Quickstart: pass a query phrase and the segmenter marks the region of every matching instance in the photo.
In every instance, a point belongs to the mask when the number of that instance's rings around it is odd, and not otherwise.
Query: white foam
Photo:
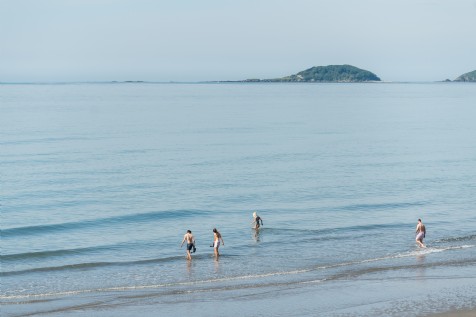
[[[64,296],[75,295],[98,292],[109,292],[154,289],[158,289],[168,287],[172,287],[203,284],[221,282],[254,279],[271,277],[275,276],[294,275],[306,273],[318,270],[334,268],[359,264],[375,262],[399,258],[411,257],[416,256],[442,252],[452,250],[471,248],[475,247],[475,245],[464,245],[460,246],[452,246],[441,248],[432,247],[422,248],[414,251],[370,259],[333,264],[325,266],[320,266],[312,268],[259,274],[237,276],[188,282],[169,283],[133,286],[113,287],[71,291],[54,292],[38,294],[10,295],[0,295],[0,299],[8,300],[15,299],[37,298],[41,297]],[[321,282],[324,280],[315,280],[311,281],[304,281],[300,283],[314,283]]]
[[[13,295],[8,295],[0,296],[0,299],[15,299],[36,298],[40,297],[63,296],[85,294],[85,293],[102,292],[127,291],[133,290],[154,289],[158,289],[167,287],[182,286],[203,284],[207,283],[224,282],[236,280],[243,280],[261,278],[284,275],[300,274],[312,271],[312,269],[303,269],[297,270],[279,272],[275,272],[259,274],[239,276],[206,280],[202,280],[190,282],[184,282],[160,284],[144,285],[135,286],[113,287],[71,291],[56,292],[37,294]]]

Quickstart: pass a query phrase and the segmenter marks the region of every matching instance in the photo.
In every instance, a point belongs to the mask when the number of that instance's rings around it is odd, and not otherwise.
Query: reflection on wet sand
[[[418,266],[417,269],[417,277],[422,279],[425,278],[426,274],[426,264],[425,266],[426,255],[424,254],[418,254],[416,257],[416,261]]]

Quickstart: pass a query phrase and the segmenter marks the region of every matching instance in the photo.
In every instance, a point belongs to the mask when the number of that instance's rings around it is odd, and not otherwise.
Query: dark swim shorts
[[[187,250],[190,251],[191,251],[193,247],[193,243],[189,243],[191,244],[187,244]]]

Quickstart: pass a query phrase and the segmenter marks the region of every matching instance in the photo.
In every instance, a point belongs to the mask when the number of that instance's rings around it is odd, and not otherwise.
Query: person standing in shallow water
[[[191,230],[187,230],[187,232],[184,236],[181,246],[182,247],[185,242],[187,242],[186,249],[187,256],[186,256],[188,260],[190,260],[192,259],[191,255],[191,251],[194,247],[195,241],[194,237],[192,234]]]
[[[214,240],[213,244],[215,257],[219,258],[217,257],[220,255],[219,252],[220,240],[224,247],[224,242],[222,237],[219,231],[215,228],[213,230],[214,236]]]
[[[423,239],[424,239],[426,234],[426,230],[425,226],[422,222],[421,219],[418,219],[418,223],[416,227],[416,241],[419,246],[423,248],[425,248],[425,246],[423,243]]]
[[[258,230],[262,224],[263,226],[263,221],[261,217],[257,215],[257,214],[256,210],[253,214],[253,217],[254,219],[252,223],[254,225],[254,229]],[[261,225],[260,224],[261,221]]]

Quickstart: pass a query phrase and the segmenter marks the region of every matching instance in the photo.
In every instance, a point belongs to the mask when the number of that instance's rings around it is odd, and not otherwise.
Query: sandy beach
[[[476,309],[472,309],[474,310],[462,310],[450,311],[442,313],[427,315],[424,317],[472,317],[476,316]]]
[[[257,316],[347,316],[384,316],[465,317],[474,316],[476,288],[473,279],[465,276],[474,276],[474,267],[455,269],[450,275],[445,268],[427,269],[423,272],[408,272],[397,270],[385,273],[385,277],[378,273],[371,273],[349,278],[343,276],[333,281],[314,281],[310,280],[292,283],[280,283],[279,280],[259,286],[228,282],[211,286],[197,286],[189,285],[179,288],[134,290],[87,293],[53,299],[35,300],[19,305],[3,305],[2,312],[9,316],[28,316],[32,315],[59,316],[93,316],[102,317],[133,316],[140,312],[141,317],[164,316]],[[462,310],[445,310],[459,306]]]

